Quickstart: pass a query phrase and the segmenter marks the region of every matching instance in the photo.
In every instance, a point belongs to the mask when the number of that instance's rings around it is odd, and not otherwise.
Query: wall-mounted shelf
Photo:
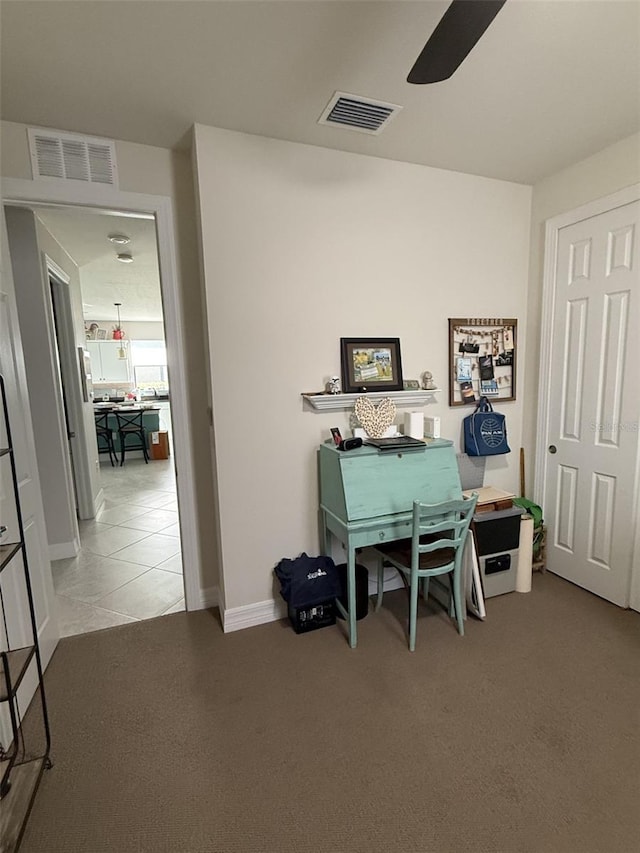
[[[302,394],[304,401],[317,411],[338,411],[352,408],[359,397],[364,396],[373,401],[389,398],[398,406],[421,406],[435,399],[435,395],[442,389],[434,389],[432,390],[408,390],[392,392],[372,392],[365,394],[358,393],[342,394]]]

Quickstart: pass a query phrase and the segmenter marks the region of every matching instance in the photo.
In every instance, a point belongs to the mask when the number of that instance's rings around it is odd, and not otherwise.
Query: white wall
[[[49,286],[37,237],[36,220],[32,210],[8,207],[5,211],[19,320],[23,347],[40,482],[42,492],[49,550],[52,559],[76,555],[79,538],[72,478],[68,458],[66,427],[60,394],[61,382],[57,359],[50,358],[55,346]]]
[[[186,326],[186,366],[189,379],[189,412],[173,412],[174,422],[177,417],[190,418],[194,445],[193,453],[197,463],[195,477],[198,532],[202,557],[200,584],[203,592],[215,590],[218,580],[216,527],[212,520],[214,500],[208,406],[209,387],[202,305],[202,290],[199,266],[192,170],[189,151],[174,151],[115,140],[120,189],[124,191],[169,196],[172,201],[175,219],[178,273],[182,286],[181,297]],[[0,174],[4,177],[32,180],[26,125],[2,121],[0,125]]]
[[[340,373],[340,336],[400,336],[405,378],[416,378],[428,368],[443,389],[436,404],[424,410],[442,417],[443,434],[459,444],[462,418],[469,410],[447,407],[448,317],[517,317],[520,321],[518,381],[527,357],[526,312],[531,190],[525,186],[211,128],[195,126],[196,177],[200,203],[202,250],[207,304],[225,597],[227,609],[268,600],[274,593],[272,568],[281,557],[318,552],[316,450],[334,424],[348,435],[348,413],[318,414],[304,410],[300,393],[320,389],[326,376]],[[487,461],[487,483],[518,489],[518,449],[522,441],[522,396],[499,407],[507,416],[512,455]]]
[[[526,457],[528,497],[532,497],[534,484],[536,430],[538,407],[541,315],[544,259],[544,236],[546,220],[640,181],[640,134],[635,134],[540,182],[533,188],[531,234],[531,252],[529,278],[529,291],[526,310],[528,339],[528,352],[524,386],[525,418],[523,435]]]

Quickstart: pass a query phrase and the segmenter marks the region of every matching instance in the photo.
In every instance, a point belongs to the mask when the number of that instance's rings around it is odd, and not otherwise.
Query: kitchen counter
[[[160,410],[159,406],[153,404],[139,403],[117,403],[102,402],[98,403],[94,403],[94,412],[103,413],[106,411],[115,411],[130,412],[142,410],[145,411],[158,411]]]
[[[94,410],[95,414],[108,414],[107,424],[112,433],[115,449],[119,454],[120,448],[116,412],[129,413],[143,411],[142,420],[143,426],[150,442],[150,433],[159,431],[160,427],[159,422],[159,417],[160,407],[143,403],[139,404],[112,404],[104,402],[94,404]],[[142,451],[132,452],[134,456],[138,455],[142,456]]]

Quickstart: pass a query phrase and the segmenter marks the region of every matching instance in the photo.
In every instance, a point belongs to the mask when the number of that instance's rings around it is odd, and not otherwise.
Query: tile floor
[[[142,459],[127,459],[123,467],[112,468],[108,461],[101,464],[101,479],[106,501],[95,519],[79,522],[81,550],[77,557],[52,562],[52,570],[57,602],[61,636],[77,634],[184,610],[184,599],[181,551],[173,460],[155,460],[146,465]]]

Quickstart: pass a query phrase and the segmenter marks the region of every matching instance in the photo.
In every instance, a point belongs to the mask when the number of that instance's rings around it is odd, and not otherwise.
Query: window
[[[130,345],[131,349],[131,358],[133,367],[144,366],[167,366],[166,349],[164,341],[154,340],[140,341],[132,340]]]
[[[158,391],[168,391],[168,382],[166,348],[164,341],[154,340],[140,341],[132,340],[130,346],[130,354],[134,375],[135,386],[139,389],[152,388]]]

